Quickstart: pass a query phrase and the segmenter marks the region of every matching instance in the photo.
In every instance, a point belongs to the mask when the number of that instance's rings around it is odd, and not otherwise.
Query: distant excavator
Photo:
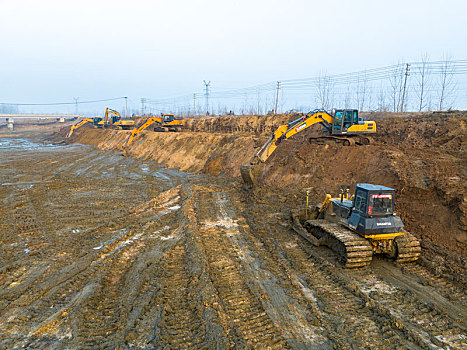
[[[143,131],[153,124],[157,124],[156,125],[153,130],[157,132],[174,131],[178,131],[180,129],[185,127],[185,120],[178,120],[174,119],[174,114],[161,114],[161,117],[149,117],[140,127],[133,129],[131,133],[126,142],[126,146],[129,146],[132,142],[135,136]]]
[[[94,118],[94,125],[100,128],[105,128],[110,127],[118,129],[122,129],[127,130],[136,124],[133,119],[127,118],[122,118],[118,111],[107,108],[106,109],[104,118]]]
[[[338,109],[334,110],[330,113],[324,110],[319,109],[308,113],[304,116],[284,125],[279,126],[272,135],[256,154],[251,163],[241,167],[241,175],[246,185],[251,186],[255,185],[259,169],[259,164],[265,162],[271,155],[282,141],[289,138],[298,133],[313,125],[318,124],[322,126],[322,136],[309,138],[310,143],[328,140],[346,145],[366,145],[370,144],[370,139],[367,135],[376,133],[376,123],[359,117],[358,110],[352,109]]]

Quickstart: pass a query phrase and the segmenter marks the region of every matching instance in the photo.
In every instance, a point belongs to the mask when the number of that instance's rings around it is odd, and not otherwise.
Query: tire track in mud
[[[398,266],[386,261],[363,270],[345,271],[335,265],[327,250],[312,247],[290,231],[287,215],[277,211],[280,201],[270,205],[248,202],[234,184],[222,178],[186,177],[165,172],[162,177],[146,173],[144,163],[90,150],[82,151],[76,146],[58,161],[50,160],[48,154],[39,155],[37,173],[9,173],[17,184],[0,187],[7,210],[0,213],[2,234],[8,253],[0,253],[5,262],[0,269],[0,348],[26,347],[33,348],[123,348],[134,349],[179,348],[362,349],[466,348],[465,324],[455,315],[456,306],[466,309],[465,290],[417,264]],[[424,291],[434,291],[445,299],[445,304],[427,302]],[[26,154],[13,163],[19,167],[28,160]],[[119,187],[109,183],[109,179],[119,180]],[[421,288],[416,292],[413,285],[419,283]],[[50,176],[60,170],[60,176]]]
[[[415,264],[410,264],[404,265],[402,270],[404,273],[414,277],[419,280],[421,284],[426,285],[433,287],[436,291],[440,293],[446,298],[451,301],[456,302],[460,304],[465,307],[467,307],[467,290],[457,286],[449,279],[435,274],[426,268],[417,263]]]
[[[154,202],[142,213],[135,212],[128,215],[128,200],[132,200],[130,193],[140,192],[136,204],[143,198],[141,189],[149,189],[148,185],[114,188],[107,197],[108,184],[86,178],[71,179],[66,176],[52,183],[29,185],[23,190],[21,185],[7,187],[15,195],[7,200],[13,200],[14,213],[6,213],[2,227],[17,223],[18,232],[22,235],[21,245],[28,243],[29,252],[24,252],[15,263],[15,255],[11,256],[0,270],[0,339],[0,346],[53,347],[63,341],[81,347],[81,342],[75,343],[73,336],[79,334],[79,330],[87,327],[87,321],[81,322],[79,315],[83,314],[81,309],[92,296],[106,294],[106,286],[112,292],[111,283],[117,275],[120,260],[128,260],[132,246],[140,239],[158,240],[177,219],[171,214],[177,211],[176,198],[169,203],[162,198],[160,203]],[[102,203],[102,208],[98,208],[95,220],[90,220],[83,211],[76,215],[69,215],[76,212],[77,203],[64,197],[64,191],[82,195],[88,193],[83,198],[92,198]],[[103,312],[98,314],[103,322],[98,326],[104,329],[109,315]],[[16,241],[15,237],[1,235],[3,239]],[[102,303],[103,310],[108,310],[109,304]],[[167,239],[157,245],[163,248]],[[22,253],[17,249],[11,253],[18,255]],[[164,187],[165,179],[156,189]],[[131,291],[133,286],[127,286],[124,290]],[[115,338],[113,334],[107,338],[111,341]],[[68,189],[59,181],[68,183]],[[78,237],[84,237],[83,246]],[[42,237],[51,231],[55,234]],[[163,229],[158,231],[158,225],[162,225]],[[122,311],[132,309],[131,305]],[[79,230],[71,227],[87,228]],[[141,237],[149,233],[151,237]],[[100,163],[101,168],[108,165]],[[131,272],[130,265],[126,265]]]
[[[210,273],[224,311],[228,318],[228,327],[235,329],[238,337],[244,340],[244,344],[236,344],[251,347],[260,346],[275,349],[285,348],[285,343],[280,333],[266,313],[260,301],[256,297],[246,283],[242,270],[235,253],[231,247],[222,227],[227,228],[233,226],[232,219],[225,222],[218,215],[212,194],[209,189],[199,189],[195,192],[196,200],[195,207],[197,223],[199,227],[199,236],[205,252]]]
[[[272,260],[264,261],[262,256],[258,255],[256,248],[249,243],[246,237],[249,233],[245,231],[245,219],[237,216],[228,195],[215,187],[195,187],[196,201],[195,209],[200,238],[204,248],[211,277],[218,293],[220,302],[228,316],[229,322],[237,331],[238,336],[245,340],[245,345],[254,347],[281,348],[286,346],[297,349],[328,348],[326,337],[322,335],[322,328],[314,325],[308,321],[308,313],[294,297],[298,296],[283,286],[283,281],[288,277],[276,266]]]

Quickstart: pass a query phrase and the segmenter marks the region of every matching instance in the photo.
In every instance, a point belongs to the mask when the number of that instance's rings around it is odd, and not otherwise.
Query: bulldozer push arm
[[[255,163],[264,162],[268,159],[275,150],[280,142],[291,137],[297,133],[315,124],[320,123],[327,127],[332,124],[334,118],[324,110],[316,110],[309,113],[304,116],[293,121],[287,124],[281,125],[255,155]]]
[[[71,126],[71,128],[69,132],[66,137],[69,138],[73,134],[74,130],[75,130],[89,122],[92,123],[93,121],[94,120],[90,118],[86,118],[75,124]]]

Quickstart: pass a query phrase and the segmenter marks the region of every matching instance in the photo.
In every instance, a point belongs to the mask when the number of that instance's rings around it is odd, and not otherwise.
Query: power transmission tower
[[[275,106],[274,110],[274,114],[277,114],[278,102],[280,86],[280,81],[277,81],[276,90]]]
[[[128,116],[128,97],[124,97],[125,99],[125,118],[129,117]]]
[[[406,88],[407,80],[409,73],[409,68],[410,64],[407,63],[406,65],[405,76],[404,85],[403,89],[402,102],[400,111],[403,112],[404,110],[405,98],[406,92]]]
[[[75,101],[75,114],[78,114],[78,103],[79,97],[73,97],[73,98]]]
[[[144,115],[145,113],[145,104],[147,101],[147,99],[145,98],[141,98],[141,106],[142,104],[141,110],[141,114]]]
[[[205,97],[206,111],[206,115],[210,114],[209,113],[209,89],[211,82],[212,81],[206,82],[204,79],[203,81],[205,85]]]

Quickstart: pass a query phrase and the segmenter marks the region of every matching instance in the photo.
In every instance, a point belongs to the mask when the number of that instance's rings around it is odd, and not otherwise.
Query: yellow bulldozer
[[[250,164],[241,166],[241,174],[244,181],[247,186],[252,186],[256,184],[256,180],[259,172],[259,165],[267,160],[272,154],[283,140],[287,139],[315,124],[320,124],[322,127],[322,135],[318,137],[309,137],[309,143],[330,140],[347,146],[352,145],[370,145],[371,139],[367,136],[376,132],[376,123],[359,117],[358,110],[352,109],[337,109],[330,112],[323,110],[315,110],[287,124],[279,126],[276,130],[256,154]]]
[[[292,212],[293,229],[304,238],[316,246],[323,245],[327,246],[334,251],[345,268],[365,267],[371,263],[373,254],[383,254],[399,263],[404,263],[417,260],[421,252],[420,243],[414,236],[404,230],[404,226],[400,217],[395,214],[395,190],[385,186],[363,183],[358,183],[356,187],[354,196],[349,197],[349,190],[341,186],[341,194],[335,198],[328,194],[321,205],[309,208],[307,195],[307,205],[305,209],[300,209]]]

